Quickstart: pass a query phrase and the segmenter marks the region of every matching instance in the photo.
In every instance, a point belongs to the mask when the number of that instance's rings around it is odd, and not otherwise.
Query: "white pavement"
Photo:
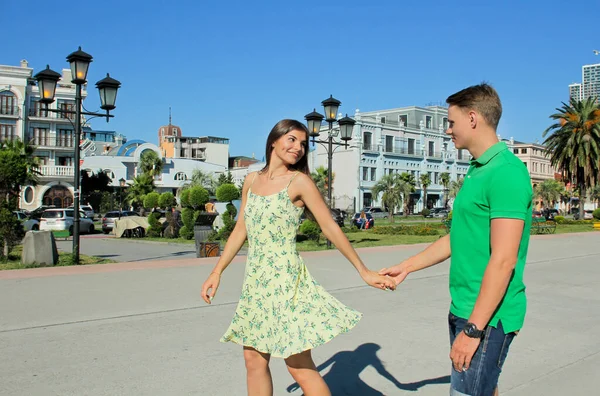
[[[217,342],[229,323],[236,305],[243,276],[243,257],[237,257],[225,273],[220,290],[212,306],[207,306],[199,299],[199,288],[216,259],[189,259],[11,271],[0,271],[0,395],[245,395],[245,372],[240,346]],[[313,276],[341,301],[365,314],[356,329],[316,349],[313,356],[335,395],[447,395],[450,372],[448,336],[446,319],[449,303],[447,262],[413,275],[394,293],[379,291],[362,285],[358,275],[337,251],[302,253]],[[600,371],[600,233],[533,237],[525,274],[529,303],[525,327],[513,343],[500,383],[501,395],[596,395],[596,377]],[[368,267],[375,269],[395,263],[420,250],[422,245],[359,249]],[[275,395],[300,395],[281,360],[275,358],[271,364],[275,385]]]

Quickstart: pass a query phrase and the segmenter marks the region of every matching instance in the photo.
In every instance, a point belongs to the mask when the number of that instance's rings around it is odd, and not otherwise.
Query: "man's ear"
[[[475,111],[471,110],[468,114],[470,125],[472,129],[475,129],[477,125],[479,120],[478,119],[479,115]]]

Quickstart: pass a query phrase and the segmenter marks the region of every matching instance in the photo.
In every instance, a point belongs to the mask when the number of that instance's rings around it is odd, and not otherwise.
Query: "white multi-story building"
[[[586,65],[582,66],[582,84],[574,83],[569,85],[569,97],[579,100],[583,100],[591,97],[600,98],[600,64],[594,64],[590,65]]]
[[[408,207],[411,213],[417,213],[425,207],[430,208],[444,206],[448,191],[442,186],[440,174],[448,172],[452,181],[465,176],[469,166],[470,156],[466,150],[457,150],[445,132],[448,126],[448,113],[446,107],[439,106],[410,107],[361,113],[357,110],[354,117],[356,122],[353,131],[353,138],[347,148],[339,147],[333,157],[334,180],[333,185],[333,205],[338,208],[353,211],[370,206],[382,206],[381,197],[372,195],[371,189],[383,175],[406,172],[413,175],[417,183],[416,191],[411,195]],[[319,166],[327,166],[327,152],[320,144],[310,155],[311,170]],[[427,189],[427,202],[423,202],[424,192],[419,181],[421,174],[429,173],[431,184]],[[324,126],[322,136],[326,135]]]
[[[28,61],[22,60],[20,66],[0,66],[0,140],[17,139],[27,142],[35,147],[34,155],[39,163],[39,180],[36,186],[28,185],[22,188],[20,206],[25,209],[33,209],[44,203],[63,208],[73,203],[74,153],[74,114],[64,115],[45,111],[39,101],[39,90],[33,78],[33,69],[28,67]],[[71,83],[71,69],[62,69],[62,79],[57,84],[55,100],[48,108],[52,109],[75,110],[75,85]],[[87,94],[85,88],[81,94],[85,98]]]

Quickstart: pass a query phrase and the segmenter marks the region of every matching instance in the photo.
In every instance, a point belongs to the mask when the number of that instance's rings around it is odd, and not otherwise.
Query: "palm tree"
[[[456,198],[457,195],[460,190],[461,189],[464,182],[464,178],[460,177],[457,181],[452,181],[450,182],[449,191],[449,197]]]
[[[135,178],[129,188],[127,193],[126,200],[129,204],[134,206],[143,207],[143,202],[146,195],[154,190],[154,180],[152,176],[147,173],[143,173]]]
[[[447,208],[448,204],[448,194],[450,182],[450,175],[448,172],[444,172],[440,174],[440,180],[442,185],[444,189],[444,196],[445,200],[444,207]]]
[[[329,186],[328,179],[328,170],[323,166],[319,166],[316,170],[310,174],[317,187],[326,201],[328,201],[328,190]],[[335,173],[332,173],[332,184],[335,177]]]
[[[388,174],[379,179],[372,189],[372,193],[374,197],[378,197],[379,193],[383,193],[382,200],[389,213],[389,218],[390,222],[393,222],[393,213],[395,208],[401,204],[401,196],[398,190],[397,183],[400,181],[396,174]]]
[[[593,200],[591,201],[596,201],[599,206],[600,206],[600,185],[596,185],[596,187],[595,185],[591,191],[590,196],[590,198]]]
[[[558,202],[562,195],[563,195],[564,187],[561,183],[555,180],[546,180],[536,186],[534,193],[534,200],[537,196],[542,202],[542,206],[546,207],[552,204],[552,202]]]
[[[555,122],[543,132],[543,136],[550,134],[544,142],[547,153],[554,168],[562,171],[564,179],[574,181],[580,191],[580,211],[584,211],[585,191],[597,184],[600,164],[600,109],[595,103],[595,98],[589,98],[582,101],[572,99],[568,105],[564,103],[561,108],[557,108],[558,112],[550,116]]]
[[[159,156],[155,151],[151,150],[146,150],[141,153],[140,159],[139,166],[143,173],[148,174],[153,177],[160,175],[162,172],[162,168],[164,164],[163,160]]]
[[[412,186],[413,188],[416,187],[416,181],[414,175],[411,174],[407,172],[404,172],[400,174],[401,181],[402,180],[406,182]]]
[[[420,183],[423,190],[424,196],[424,209],[427,208],[427,189],[431,183],[431,179],[429,175],[429,173],[425,173],[420,176]]]
[[[192,173],[191,179],[190,186],[199,186],[204,188],[208,191],[209,195],[215,195],[216,189],[216,181],[214,177],[210,174],[206,173],[199,169],[195,169]]]

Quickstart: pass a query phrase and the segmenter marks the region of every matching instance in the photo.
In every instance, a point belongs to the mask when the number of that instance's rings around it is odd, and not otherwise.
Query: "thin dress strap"
[[[252,186],[258,173],[259,172],[255,172],[252,180],[251,183],[250,187]]]
[[[290,179],[286,187],[286,189],[289,188],[289,187],[291,183],[298,173],[301,173],[298,171],[296,171],[292,177]]]

